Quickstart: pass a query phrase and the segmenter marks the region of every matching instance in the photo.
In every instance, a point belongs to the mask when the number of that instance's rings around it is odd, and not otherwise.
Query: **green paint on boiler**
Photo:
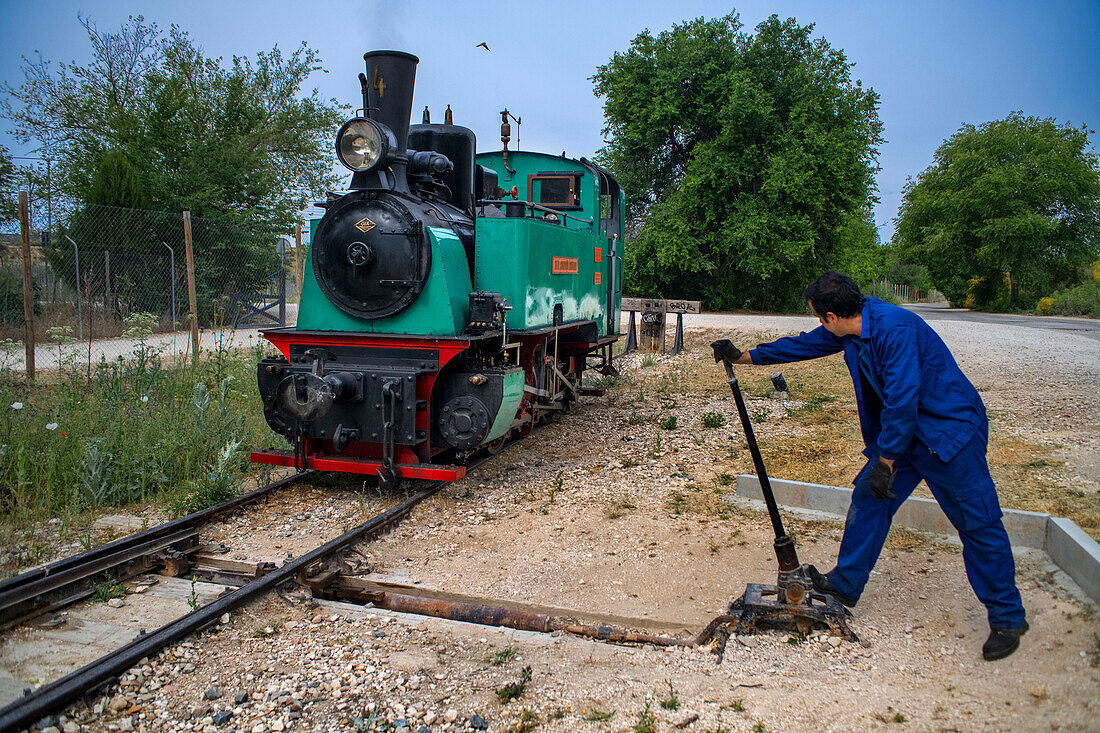
[[[438,336],[459,336],[469,320],[469,294],[472,290],[469,269],[464,248],[457,236],[448,229],[429,227],[425,229],[432,251],[432,263],[424,290],[410,306],[399,313],[383,319],[367,320],[352,316],[335,307],[322,293],[314,277],[311,248],[310,264],[305,269],[297,330],[312,330]]]

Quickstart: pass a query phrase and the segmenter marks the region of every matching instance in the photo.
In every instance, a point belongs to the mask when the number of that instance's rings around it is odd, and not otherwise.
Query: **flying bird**
[[[480,43],[474,47],[482,47],[486,49],[484,50],[491,52],[491,50],[485,42]]]

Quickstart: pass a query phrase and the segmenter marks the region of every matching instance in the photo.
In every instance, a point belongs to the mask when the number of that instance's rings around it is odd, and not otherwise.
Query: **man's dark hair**
[[[815,312],[822,316],[830,312],[841,318],[848,318],[860,313],[865,301],[856,283],[848,275],[829,269],[806,288],[802,297],[811,304]]]

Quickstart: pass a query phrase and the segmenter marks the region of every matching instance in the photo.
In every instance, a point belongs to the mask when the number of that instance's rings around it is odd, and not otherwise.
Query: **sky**
[[[591,75],[645,28],[655,34],[692,17],[716,18],[737,10],[747,31],[772,14],[815,26],[814,37],[824,37],[853,63],[852,76],[879,93],[885,143],[880,147],[876,223],[884,241],[891,237],[905,182],[930,165],[935,149],[962,126],[1003,118],[1013,111],[1093,129],[1100,124],[1100,3],[1096,0],[955,0],[896,0],[745,2],[622,0],[559,0],[555,3],[422,0],[266,1],[200,0],[144,2],[44,0],[0,0],[0,78],[15,86],[22,82],[21,56],[85,63],[91,49],[77,15],[93,20],[102,29],[117,29],[129,15],[141,15],[165,29],[176,23],[211,57],[251,56],[276,45],[289,52],[305,41],[319,53],[325,73],[316,72],[309,82],[325,97],[359,107],[361,100],[357,75],[364,68],[362,53],[374,49],[400,49],[419,56],[413,118],[417,123],[426,104],[437,123],[449,103],[456,122],[476,132],[479,150],[499,149],[500,110],[506,108],[523,121],[518,127],[520,148],[589,157],[602,147],[602,100],[594,96]],[[16,155],[33,155],[33,146],[20,145],[8,133],[11,124],[0,119],[0,141]]]

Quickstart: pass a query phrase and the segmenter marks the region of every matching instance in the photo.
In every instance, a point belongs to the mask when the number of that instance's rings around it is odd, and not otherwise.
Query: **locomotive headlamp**
[[[389,158],[394,141],[392,132],[373,120],[362,118],[353,118],[344,124],[337,135],[336,144],[337,155],[343,165],[355,172],[363,172],[372,170]]]

